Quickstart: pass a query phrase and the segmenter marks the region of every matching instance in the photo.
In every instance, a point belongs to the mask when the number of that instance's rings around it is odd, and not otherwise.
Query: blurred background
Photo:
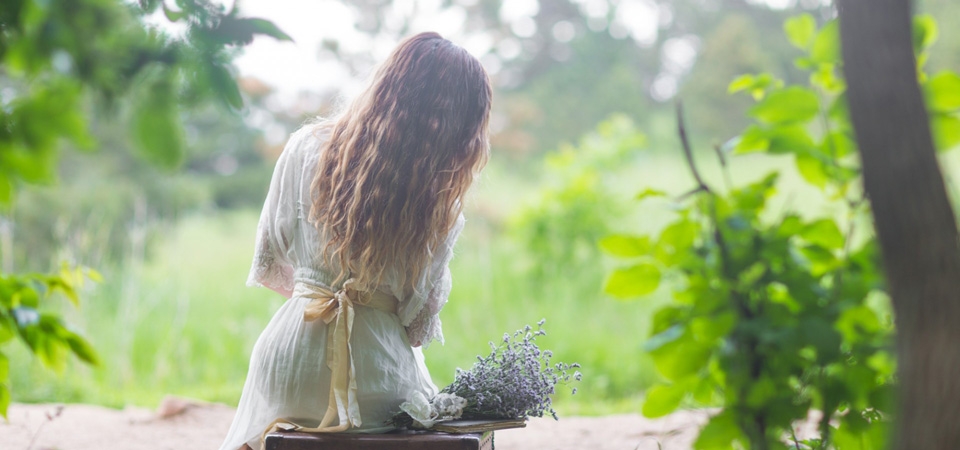
[[[739,74],[769,72],[791,83],[808,76],[793,67],[798,54],[783,35],[783,20],[805,11],[824,21],[836,15],[829,0],[280,0],[237,0],[241,14],[268,19],[293,38],[293,42],[260,37],[232,56],[245,106],[237,112],[203,103],[183,113],[185,152],[180,170],[163,170],[130,152],[121,126],[109,119],[90,118],[91,132],[100,144],[94,155],[67,151],[60,157],[57,183],[17,191],[12,207],[0,217],[0,268],[4,272],[51,271],[64,262],[97,268],[104,281],[84,286],[79,310],[66,301],[54,305],[98,350],[103,363],[92,367],[73,360],[61,375],[46,369],[21,346],[8,346],[14,402],[85,402],[119,407],[130,404],[153,407],[168,393],[235,405],[245,379],[249,354],[258,335],[283,300],[271,291],[244,287],[253,251],[254,230],[274,164],[289,134],[314,117],[331,117],[362,88],[370,71],[404,37],[419,31],[436,30],[482,59],[495,86],[491,161],[467,200],[467,224],[452,264],[454,290],[441,315],[447,343],[426,349],[428,367],[440,387],[452,381],[455,367],[468,367],[500,335],[547,318],[541,346],[553,350],[555,360],[581,363],[584,377],[575,396],[562,391],[555,400],[560,414],[594,415],[639,410],[644,389],[658,378],[643,349],[652,311],[669,297],[669,283],[645,299],[627,302],[608,297],[601,291],[606,275],[616,263],[602,254],[596,242],[612,232],[654,232],[673,215],[668,201],[640,211],[635,204],[636,193],[652,187],[676,196],[694,187],[676,138],[675,103],[682,98],[691,135],[708,177],[721,178],[711,149],[738,135],[748,122],[749,95],[729,96],[726,86]],[[941,31],[927,68],[960,70],[960,5],[946,0],[915,1],[918,11],[936,16]],[[739,185],[793,161],[751,154],[731,161],[732,182]],[[779,195],[794,205],[806,206],[807,187],[787,173]],[[183,32],[157,14],[144,20],[166,33]],[[16,89],[0,71],[0,91]]]

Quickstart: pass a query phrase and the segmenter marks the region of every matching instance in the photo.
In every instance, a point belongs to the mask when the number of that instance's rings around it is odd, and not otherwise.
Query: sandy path
[[[60,416],[49,422],[45,415],[55,413],[57,405],[33,405],[13,404],[9,410],[7,423],[0,422],[0,450],[27,450],[35,433],[37,438],[31,450],[198,450],[217,449],[232,420],[234,409],[223,405],[213,404],[191,405],[180,413],[167,418],[160,418],[154,411],[138,408],[118,410],[88,405],[65,405]],[[635,414],[598,417],[567,417],[557,422],[550,419],[532,419],[525,429],[496,431],[495,442],[497,450],[558,449],[635,450],[658,449],[658,441],[665,450],[689,449],[697,426],[705,421],[706,415],[701,412],[682,412],[657,420],[649,420]]]

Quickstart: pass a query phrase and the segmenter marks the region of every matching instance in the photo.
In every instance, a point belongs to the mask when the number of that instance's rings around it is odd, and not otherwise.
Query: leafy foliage
[[[18,336],[45,365],[59,372],[64,371],[67,354],[72,353],[88,364],[97,364],[99,359],[94,349],[85,339],[75,332],[56,314],[40,311],[41,303],[47,300],[55,293],[59,292],[72,302],[75,306],[79,306],[78,288],[82,287],[86,278],[98,281],[100,275],[90,269],[72,269],[64,266],[58,274],[0,275],[0,346]],[[9,358],[0,350],[0,415],[6,416],[6,411],[11,399],[10,387],[8,383],[9,371]]]
[[[180,116],[184,107],[196,106],[212,98],[237,109],[243,104],[229,64],[233,48],[250,42],[257,33],[280,39],[290,38],[266,20],[239,17],[236,7],[229,11],[206,0],[177,0],[178,12],[159,1],[144,0],[137,6],[114,0],[10,0],[0,5],[0,128],[0,209],[9,209],[17,189],[23,184],[44,184],[54,181],[59,149],[63,141],[78,149],[93,149],[97,144],[89,131],[90,107],[110,113],[121,99],[132,103],[129,132],[143,157],[157,166],[173,168],[181,162],[185,144]],[[55,291],[61,291],[77,305],[76,287],[81,286],[84,275],[99,278],[92,270],[63,268],[58,275],[21,275],[0,273],[0,345],[18,335],[46,365],[61,371],[70,352],[91,365],[98,360],[90,344],[66,326],[57,314],[41,311],[42,304]],[[168,20],[186,25],[184,36],[175,38],[142,23],[143,16],[161,7]],[[8,359],[0,353],[0,414],[5,414],[10,400]]]
[[[680,133],[697,186],[692,194],[677,201],[677,218],[656,236],[611,236],[600,244],[609,254],[632,259],[632,266],[614,271],[607,281],[606,292],[619,297],[635,297],[656,290],[660,276],[674,282],[674,301],[656,312],[647,348],[666,382],[649,390],[642,412],[651,417],[666,415],[687,402],[724,406],[702,430],[695,449],[730,448],[818,448],[861,449],[884,447],[894,384],[895,363],[891,347],[892,323],[874,235],[859,224],[867,219],[868,205],[860,192],[859,163],[844,101],[845,81],[841,78],[837,24],[832,20],[818,29],[812,16],[804,15],[787,20],[784,28],[791,43],[804,53],[795,64],[809,73],[809,85],[786,85],[769,74],[745,75],[731,82],[730,92],[746,91],[757,101],[748,113],[754,122],[722,149],[737,154],[756,152],[792,156],[803,180],[821,190],[826,209],[840,214],[816,215],[794,211],[771,211],[768,200],[775,194],[779,176],[774,172],[749,185],[719,191],[703,182],[695,165],[681,118]],[[945,72],[928,79],[924,86],[941,150],[955,146],[960,77]],[[922,67],[937,30],[929,16],[915,18],[918,61]],[[819,411],[818,437],[801,441],[793,432],[794,423],[807,420],[812,411]]]

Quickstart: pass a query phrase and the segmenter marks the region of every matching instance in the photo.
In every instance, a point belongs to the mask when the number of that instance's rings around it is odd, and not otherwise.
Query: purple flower
[[[534,341],[545,333],[542,327],[546,320],[541,320],[538,324],[537,331],[532,333],[529,325],[511,335],[505,332],[500,346],[492,346],[492,352],[486,357],[477,356],[477,361],[470,370],[457,370],[454,382],[440,391],[466,399],[467,405],[463,411],[463,419],[518,419],[530,416],[541,417],[546,413],[556,418],[556,413],[552,407],[551,395],[555,393],[557,384],[567,384],[573,381],[579,381],[582,376],[579,372],[567,373],[574,367],[579,368],[579,364],[550,364],[549,359],[554,355],[549,350],[541,351]]]

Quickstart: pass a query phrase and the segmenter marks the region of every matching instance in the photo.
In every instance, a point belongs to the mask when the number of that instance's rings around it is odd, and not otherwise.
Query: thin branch
[[[791,427],[791,436],[797,450],[801,450],[800,444],[797,437],[794,429],[792,425]]]
[[[682,146],[686,160],[696,182],[701,190],[708,193],[712,193],[712,191],[709,187],[703,180],[695,164],[692,151],[689,142],[686,131],[684,122],[681,102],[677,102],[676,110],[677,114],[678,132],[681,139]]]
[[[718,159],[721,165],[722,171],[724,178],[725,186],[727,189],[729,191],[733,189],[733,185],[732,180],[727,163],[727,160],[723,150],[718,144],[714,144],[713,148]]]

